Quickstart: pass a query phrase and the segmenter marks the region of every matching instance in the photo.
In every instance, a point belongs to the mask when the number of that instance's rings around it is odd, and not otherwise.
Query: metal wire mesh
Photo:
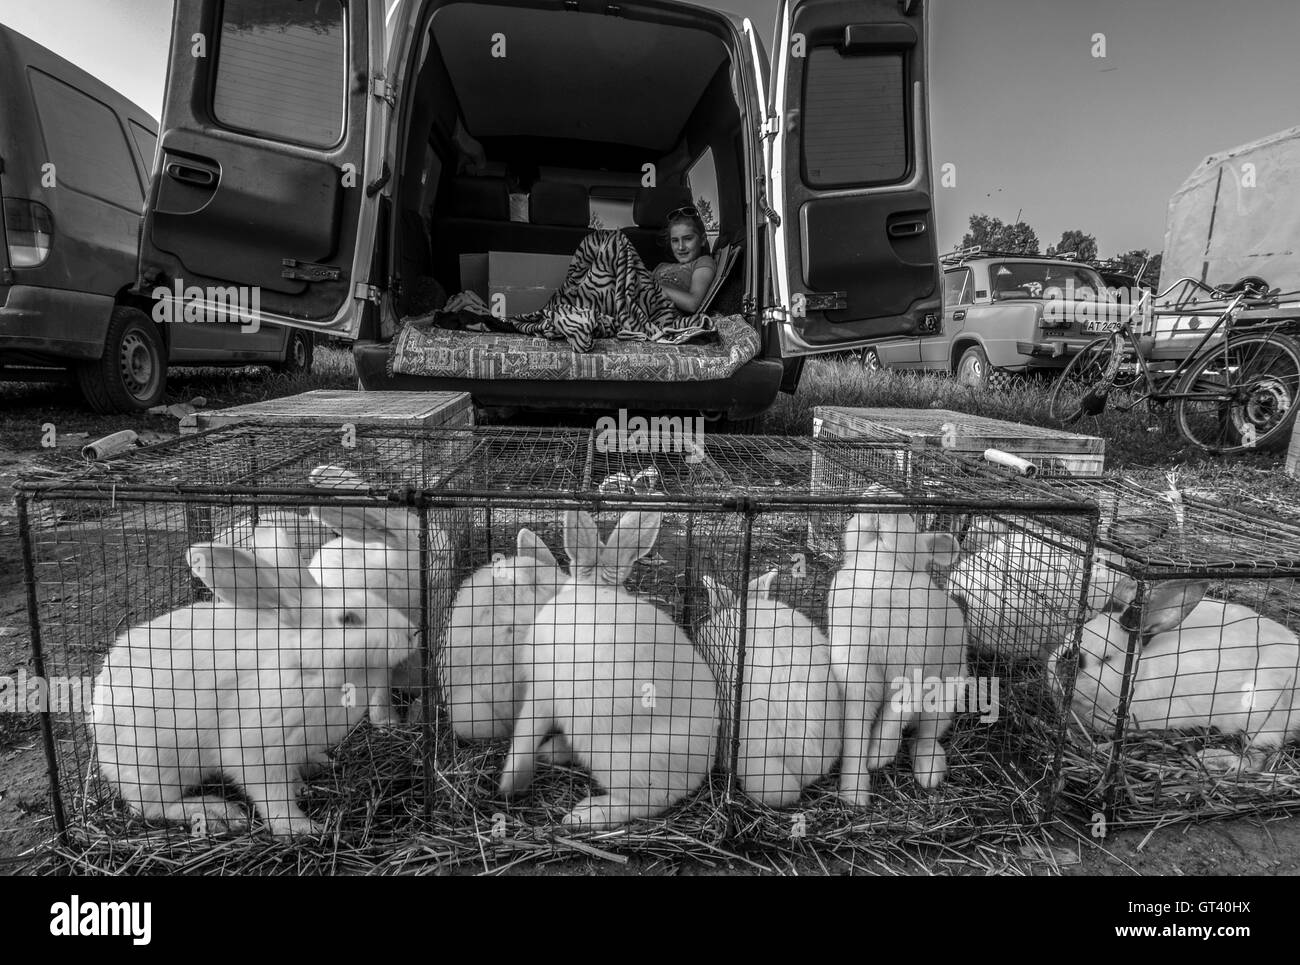
[[[1041,651],[1078,629],[1097,510],[1083,499],[1028,486],[962,461],[863,443],[719,436],[676,448],[572,430],[506,429],[332,432],[315,426],[241,424],[21,485],[19,518],[32,577],[33,645],[43,675],[80,680],[90,698],[47,717],[61,823],[81,847],[167,855],[248,824],[282,834],[341,835],[368,846],[425,835],[476,852],[486,840],[522,842],[616,828],[620,845],[834,840],[860,832],[905,839],[1013,835],[1051,812],[1068,693],[1052,690]],[[1018,533],[1058,544],[1059,566],[1027,565],[1009,549]],[[961,583],[959,556],[998,559],[1003,582]],[[838,528],[834,549],[820,552],[808,534]]]
[[[1089,613],[1077,650],[1060,646],[1048,659],[1051,678],[1072,692],[1072,731],[1066,747],[1066,794],[1091,820],[1141,823],[1168,820],[1175,815],[1222,815],[1300,807],[1300,759],[1291,740],[1300,724],[1300,641],[1300,520],[1285,517],[1247,492],[1191,493],[1168,480],[1076,479],[1044,481],[1044,492],[1068,493],[1097,503],[1101,515],[1096,557],[1092,568]]]

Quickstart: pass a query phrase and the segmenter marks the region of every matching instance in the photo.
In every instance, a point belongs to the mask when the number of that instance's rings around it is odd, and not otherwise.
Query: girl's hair
[[[672,258],[671,237],[672,228],[678,224],[690,225],[697,233],[701,242],[700,256],[711,254],[710,244],[704,223],[698,212],[692,207],[686,209],[678,209],[671,213],[666,224],[659,237],[660,244],[668,255]]]

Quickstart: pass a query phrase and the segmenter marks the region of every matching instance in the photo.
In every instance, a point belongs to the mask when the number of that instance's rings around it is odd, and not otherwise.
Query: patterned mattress
[[[759,354],[760,336],[740,315],[715,317],[720,341],[714,344],[671,344],[613,339],[596,339],[592,352],[575,353],[566,341],[500,333],[476,333],[405,324],[393,341],[388,366],[389,374],[452,378],[532,380],[699,381],[726,379]]]

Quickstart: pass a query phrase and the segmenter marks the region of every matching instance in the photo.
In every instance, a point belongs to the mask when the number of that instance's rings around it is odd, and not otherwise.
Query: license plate
[[[1120,323],[1116,321],[1102,320],[1089,320],[1083,322],[1082,332],[1087,333],[1112,333],[1118,330]]]

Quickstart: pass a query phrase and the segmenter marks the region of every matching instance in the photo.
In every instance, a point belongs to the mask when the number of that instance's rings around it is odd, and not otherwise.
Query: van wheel
[[[161,402],[165,388],[167,361],[162,341],[152,321],[142,311],[120,305],[113,310],[106,338],[104,355],[98,360],[81,363],[75,368],[77,383],[88,404],[98,413],[130,412],[144,410]]]
[[[275,372],[291,376],[305,375],[310,373],[314,358],[314,338],[311,333],[299,330],[294,330],[290,333],[285,360],[272,366]]]
[[[760,415],[745,419],[734,420],[723,417],[712,421],[706,421],[705,427],[707,432],[719,434],[742,435],[761,435],[766,416]]]

